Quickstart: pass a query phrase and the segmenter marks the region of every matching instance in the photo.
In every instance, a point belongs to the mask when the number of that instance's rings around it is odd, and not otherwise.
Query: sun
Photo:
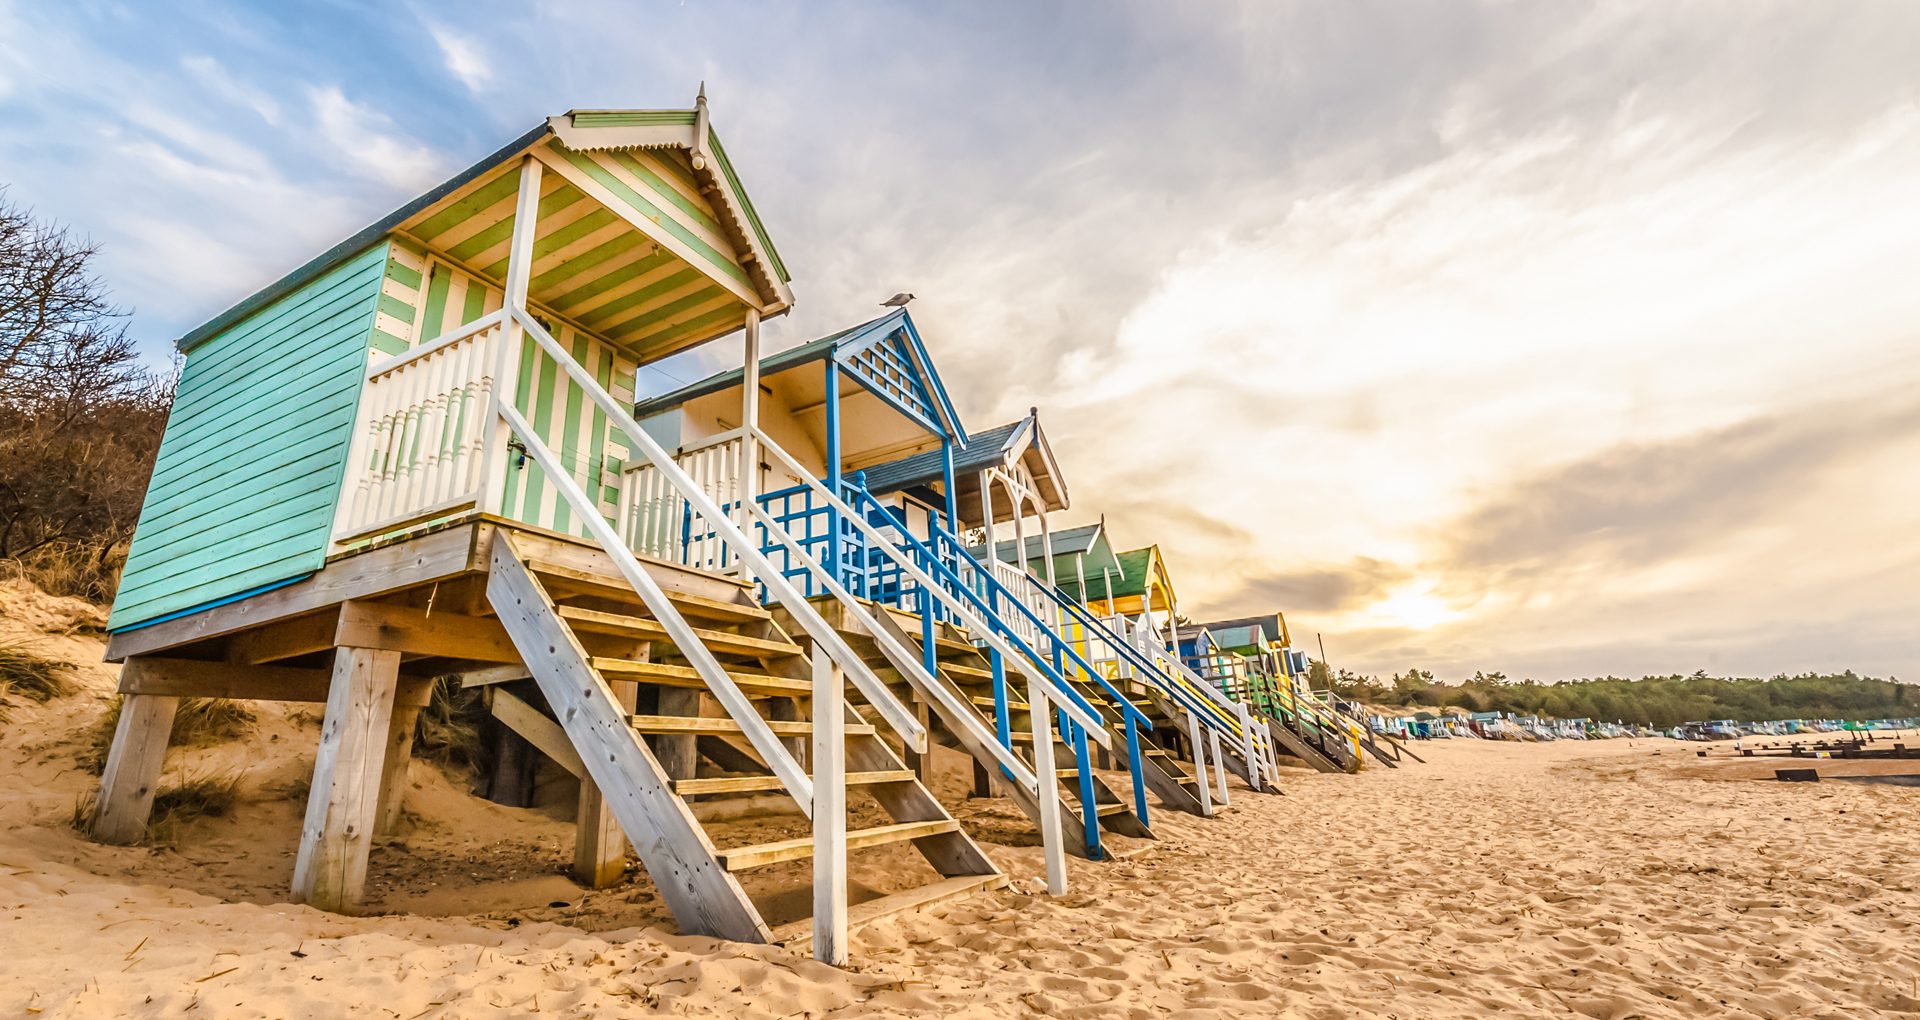
[[[1368,607],[1369,613],[1389,624],[1416,630],[1426,630],[1461,615],[1427,590],[1404,589]]]

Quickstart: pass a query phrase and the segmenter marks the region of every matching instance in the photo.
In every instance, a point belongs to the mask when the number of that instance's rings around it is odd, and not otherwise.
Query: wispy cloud
[[[477,40],[441,24],[429,24],[429,31],[441,51],[446,69],[471,90],[480,91],[494,76],[489,61]]]
[[[343,158],[344,165],[352,172],[396,187],[423,190],[440,180],[446,172],[446,161],[433,149],[394,133],[391,118],[347,99],[338,86],[309,89],[317,125],[323,139]]]

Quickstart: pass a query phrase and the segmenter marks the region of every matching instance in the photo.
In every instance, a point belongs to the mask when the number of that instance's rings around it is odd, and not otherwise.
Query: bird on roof
[[[915,298],[915,294],[904,292],[900,292],[880,304],[884,307],[905,307],[909,302]]]

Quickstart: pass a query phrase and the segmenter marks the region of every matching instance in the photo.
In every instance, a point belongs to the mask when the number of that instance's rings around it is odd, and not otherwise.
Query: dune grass
[[[433,682],[430,703],[418,714],[412,756],[438,764],[444,769],[480,770],[487,759],[482,739],[482,725],[489,715],[482,693],[477,689],[463,689],[455,677],[438,677]]]
[[[9,693],[40,703],[75,693],[78,689],[73,679],[74,667],[69,663],[41,656],[16,646],[0,646],[0,684]]]
[[[188,825],[203,818],[224,817],[239,803],[246,769],[228,771],[181,772],[171,785],[162,789],[155,795],[145,842],[157,845],[170,845],[176,843]],[[77,799],[70,822],[72,827],[83,834],[91,835],[97,812],[97,790],[88,790]]]

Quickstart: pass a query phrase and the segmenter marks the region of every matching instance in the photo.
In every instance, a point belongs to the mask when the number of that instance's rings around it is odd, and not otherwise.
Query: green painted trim
[[[572,124],[576,127],[606,127],[695,125],[697,116],[696,111],[674,110],[654,111],[624,111],[576,112],[572,114]]]
[[[562,311],[668,264],[685,264],[671,253],[661,250],[637,260],[629,265],[610,272],[546,303],[557,310]],[[638,238],[648,244],[654,243],[636,231],[628,236]],[[580,259],[570,260],[569,264],[578,263]]]
[[[642,339],[649,350],[673,343],[681,339],[714,329],[744,315],[744,305],[737,302],[726,307],[688,321],[675,328]]]
[[[430,278],[424,325],[420,328],[422,344],[437,338],[444,333],[445,309],[451,287],[451,273],[445,265],[435,261],[430,267]]]
[[[385,277],[399,282],[406,287],[417,289],[420,285],[423,275],[418,271],[404,265],[390,257],[385,267]],[[397,235],[389,240],[398,247],[400,239]]]
[[[518,167],[509,167],[498,176],[467,196],[452,204],[416,226],[410,233],[429,242],[440,235],[492,207],[507,197],[517,193],[519,184]]]
[[[662,198],[686,214],[714,235],[724,237],[725,231],[709,210],[692,201],[661,178],[627,151],[616,150],[608,153],[614,160],[644,183]]]
[[[487,287],[479,279],[470,277],[462,312],[462,325],[470,324],[484,315],[487,296]]]
[[[751,288],[751,283],[744,269],[709,244],[672,216],[641,195],[588,156],[555,144],[551,148],[646,218],[660,226],[728,276]]]
[[[710,283],[710,278],[691,266],[658,281],[580,314],[580,319],[590,325],[602,323],[636,307],[647,303],[695,282],[707,283],[697,293],[710,294],[714,291],[722,289]]]
[[[416,313],[413,305],[391,295],[383,293],[380,297],[378,311],[383,312],[396,319],[412,324]]]
[[[777,250],[771,240],[757,211],[733,167],[717,135],[709,127],[709,138],[717,164],[733,192],[736,199],[751,225],[759,242],[766,252],[782,282],[787,284],[791,279]]]
[[[621,220],[610,211],[602,208],[587,214],[559,229],[538,237],[532,249],[532,257],[535,264],[564,247],[595,231]],[[503,277],[508,267],[508,259],[502,259],[485,269],[491,275]],[[627,236],[636,235],[637,231],[629,231]]]

